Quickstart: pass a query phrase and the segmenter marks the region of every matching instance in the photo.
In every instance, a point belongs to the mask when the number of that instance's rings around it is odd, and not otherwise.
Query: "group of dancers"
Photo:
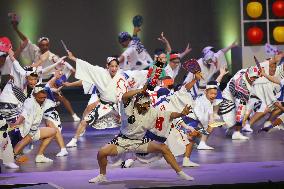
[[[265,120],[264,127],[259,131],[269,131],[277,129],[283,129],[282,123],[284,119],[283,95],[284,73],[283,65],[279,63],[284,56],[284,53],[278,51],[266,60],[259,62],[255,59],[257,65],[239,70],[235,75],[230,76],[225,55],[229,50],[237,46],[236,42],[221,50],[215,50],[212,46],[205,47],[202,51],[202,57],[181,62],[191,51],[189,44],[183,52],[173,52],[170,44],[162,32],[158,39],[166,47],[156,49],[152,58],[138,37],[141,27],[134,27],[132,36],[126,32],[119,33],[118,38],[119,44],[126,49],[120,56],[113,56],[107,57],[105,67],[97,66],[95,62],[90,63],[77,57],[63,44],[66,51],[66,56],[60,57],[50,51],[50,40],[46,37],[40,37],[35,45],[18,28],[19,22],[13,21],[11,25],[22,41],[20,47],[13,51],[12,45],[8,37],[0,37],[0,67],[1,75],[9,75],[9,79],[0,94],[0,157],[7,168],[15,168],[28,160],[24,153],[33,147],[32,142],[41,141],[35,160],[36,163],[50,163],[54,161],[43,154],[54,138],[60,149],[56,157],[68,156],[68,148],[77,147],[78,139],[84,135],[87,125],[97,129],[114,128],[119,127],[120,131],[111,141],[100,149],[97,155],[100,172],[98,176],[89,180],[93,184],[107,181],[106,169],[109,157],[112,162],[125,168],[132,167],[135,161],[147,163],[163,157],[182,179],[193,180],[194,178],[184,173],[174,157],[184,155],[182,167],[199,167],[197,163],[191,161],[190,156],[195,145],[198,150],[215,150],[207,141],[215,127],[224,127],[233,140],[249,140],[242,132],[253,132],[252,127],[258,120]],[[85,93],[91,96],[80,120],[73,110],[70,102],[66,99],[61,91],[63,87],[83,87]],[[62,102],[75,121],[80,121],[73,138],[66,146],[63,138],[60,117],[57,108]],[[188,71],[182,84],[178,84],[176,78],[182,68]],[[29,60],[30,65],[22,67],[18,60],[19,56]],[[77,81],[69,83],[68,79],[73,73]],[[125,153],[133,153],[132,159],[125,159]]]

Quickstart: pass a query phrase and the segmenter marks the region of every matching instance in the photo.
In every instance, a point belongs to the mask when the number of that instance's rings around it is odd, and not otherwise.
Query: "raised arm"
[[[262,70],[261,74],[268,79],[268,80],[272,82],[280,85],[281,81],[279,81],[279,79],[275,77],[269,75],[265,73],[265,72],[262,68]]]
[[[68,57],[65,56],[63,57],[60,58],[60,60],[59,58],[57,62],[43,69],[42,68],[42,72],[41,70],[42,74],[48,73],[49,72],[54,69],[54,68],[60,64],[64,64],[64,59]]]
[[[188,90],[190,90],[194,85],[194,84],[202,78],[202,73],[200,72],[196,72],[198,73],[194,74],[194,78],[189,82],[185,84],[185,88]]]
[[[139,27],[134,27],[133,32],[133,37],[137,37],[139,32],[141,31],[141,28]]]
[[[147,89],[147,84],[146,84],[142,87],[144,88],[129,91],[123,94],[122,99],[122,100],[124,104],[130,99],[134,96],[139,93],[142,93],[146,91]]]
[[[172,112],[170,116],[171,121],[172,120],[189,114],[192,108],[191,107],[191,106],[186,105],[182,111],[183,112],[177,113],[179,112]]]
[[[192,47],[191,49],[189,44],[190,43],[188,43],[185,49],[181,54],[180,52],[180,59],[182,59],[184,57],[188,54],[189,54],[190,51],[191,53]]]
[[[37,67],[43,64],[43,62],[45,62],[49,57],[49,51],[47,51],[43,54],[41,54],[37,62],[34,63],[30,66],[33,67]]]
[[[238,46],[238,42],[236,41],[235,40],[232,44],[227,47],[223,48],[222,50],[224,54],[226,53],[233,48],[237,46]]]
[[[12,22],[13,29],[14,29],[19,37],[22,41],[28,41],[28,39],[18,28],[18,23],[16,22]]]
[[[28,40],[24,40],[26,41],[21,42],[20,47],[16,49],[14,56],[16,59],[20,56],[21,53],[27,45],[28,44]]]
[[[276,55],[269,60],[269,64],[274,64],[279,62],[284,56],[284,52],[281,53],[277,55]]]
[[[220,73],[218,77],[216,79],[217,82],[220,83],[223,77],[228,73],[230,72],[225,69],[227,68],[221,67],[220,69]]]
[[[163,33],[163,31],[158,39],[157,37],[158,40],[162,42],[165,46],[165,49],[167,53],[171,53],[172,50],[169,42],[164,35]]]

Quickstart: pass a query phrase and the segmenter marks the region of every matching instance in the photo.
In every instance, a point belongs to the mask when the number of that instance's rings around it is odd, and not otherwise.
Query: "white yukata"
[[[23,105],[23,109],[21,114],[25,119],[23,124],[24,125],[19,127],[21,134],[24,137],[29,134],[33,140],[34,141],[38,141],[40,138],[40,132],[39,127],[43,117],[43,114],[45,111],[49,106],[48,104],[50,100],[48,99],[46,99],[44,103],[41,105],[37,102],[35,98],[33,96],[27,99],[26,99]]]
[[[169,64],[164,68],[166,75],[167,76],[169,76],[174,80],[178,74],[180,70],[181,66],[181,64],[180,64],[174,69],[171,68]]]
[[[157,119],[154,127],[149,130],[152,137],[149,137],[153,140],[156,140],[161,142],[165,142],[175,156],[182,155],[185,151],[185,147],[189,142],[186,135],[182,132],[175,128],[175,123],[180,119],[176,119],[172,122],[166,121],[162,119]],[[173,112],[182,112],[182,111],[186,105],[193,106],[193,99],[188,93],[184,85],[180,90],[175,92],[171,95],[163,98],[156,104],[156,108],[157,108],[162,112],[166,111]],[[162,157],[160,156],[153,156],[153,154],[150,154],[146,156],[136,156],[141,162],[148,163],[153,161],[157,159]],[[153,132],[154,136],[151,134]]]
[[[118,122],[119,112],[117,104],[120,102],[122,96],[127,90],[128,84],[123,74],[122,70],[118,70],[115,76],[112,78],[108,70],[101,67],[92,65],[84,61],[77,58],[76,63],[76,71],[75,76],[76,78],[89,83],[93,83],[97,88],[99,92],[100,96],[100,102],[88,115],[85,119],[87,123],[97,129],[101,129],[117,127],[119,126]]]
[[[123,57],[124,55],[124,60],[122,68],[124,70],[142,70],[148,67],[150,63],[154,62],[153,61],[151,57],[143,45],[138,37],[133,37],[127,48],[122,54]]]
[[[124,75],[127,80],[128,84],[128,88],[132,90],[138,89],[143,87],[146,82],[147,82],[147,78],[148,70],[126,70],[125,72],[124,70]]]
[[[138,110],[134,106],[135,101],[135,97],[131,98],[126,104],[121,103],[122,108],[121,109],[121,113],[122,125],[120,129],[120,134],[109,143],[111,144],[115,144],[117,147],[118,154],[125,152],[147,153],[148,143],[149,145],[149,140],[145,139],[144,137],[147,131],[148,130],[154,127],[157,119],[161,119],[168,123],[170,119],[171,112],[165,111],[162,112],[155,108],[151,108],[143,115],[138,113]]]
[[[212,103],[208,100],[205,94],[204,94],[200,96],[195,100],[195,104],[193,110],[194,114],[190,114],[189,117],[195,120],[198,120],[202,126],[203,127],[206,129],[208,128],[208,125],[210,121],[210,117],[214,118],[213,117],[213,110],[214,102]]]
[[[242,120],[246,112],[246,106],[248,103],[252,89],[250,88],[252,87],[248,82],[245,76],[246,69],[242,69],[236,73],[232,79],[231,79],[222,93],[223,100],[220,105],[219,109],[219,113],[222,117],[225,122],[227,127],[230,128],[236,125],[237,122],[240,126],[242,121]],[[265,73],[269,74],[269,61],[265,61],[259,64],[261,65],[261,66],[265,72]],[[255,68],[257,68],[256,65]]]
[[[1,76],[4,75],[9,75],[11,71],[12,65],[13,63],[9,56],[7,56],[5,62],[0,68],[0,84],[1,82]],[[1,89],[0,92],[1,94]]]
[[[89,105],[99,100],[99,99],[98,95],[96,91],[97,89],[95,85],[87,82],[86,81],[82,81],[83,88],[84,92],[84,94],[88,94],[91,95],[89,100],[87,104],[88,105]]]
[[[9,126],[7,124],[5,118],[3,118],[0,114],[0,160],[1,158],[4,164],[11,163],[15,162],[14,161],[14,156],[13,149],[10,138],[9,139],[8,131],[7,131]]]
[[[51,121],[54,125],[55,127],[59,129],[59,131],[62,131],[61,121],[58,111],[57,112],[56,107],[57,105],[55,101],[48,99],[46,99],[44,108],[45,110],[43,115],[43,119]]]
[[[277,102],[277,97],[276,97],[274,84],[264,77],[260,77],[262,78],[259,78],[254,82],[252,86],[251,95],[249,101],[254,101],[258,106],[256,112],[264,112],[266,108],[269,108],[271,110],[272,110],[276,107],[274,107],[274,103]],[[248,102],[251,103],[253,102]]]
[[[195,98],[199,95],[203,93],[205,89],[208,82],[215,79],[212,77],[219,71],[221,67],[227,68],[227,63],[224,52],[221,50],[218,51],[218,52],[214,54],[214,58],[215,57],[217,61],[216,64],[209,64],[209,66],[208,66],[203,62],[203,58],[198,59],[198,63],[201,69],[201,71],[203,78],[199,81],[197,81],[195,85],[190,90],[191,95]],[[192,81],[194,77],[194,74],[190,72],[189,72],[186,78],[183,83],[185,84]]]
[[[13,80],[9,80],[7,84],[5,86],[0,96],[0,112],[3,117],[9,122],[12,122],[16,120],[21,110],[20,109],[24,102],[26,98],[28,92],[26,77],[27,76],[31,73],[30,71],[26,71],[20,66],[19,62],[15,60],[12,64],[10,72],[10,75],[13,76]]]
[[[23,50],[21,53],[21,56],[25,59],[31,62],[31,64],[36,63],[39,59],[42,54],[38,46],[34,44],[29,40],[27,45]],[[53,53],[49,51],[49,56],[41,65],[38,69],[44,69],[52,65],[58,61],[59,59],[59,57]],[[41,78],[44,80],[41,82],[46,83],[52,76],[52,74],[56,68],[55,68],[41,75]],[[58,66],[59,69],[61,67],[61,69],[63,72],[63,74],[66,74],[64,67],[66,66],[62,65],[62,66]],[[67,69],[66,71],[68,71]]]

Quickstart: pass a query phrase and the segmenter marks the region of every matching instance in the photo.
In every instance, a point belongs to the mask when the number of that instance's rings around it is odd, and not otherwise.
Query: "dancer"
[[[98,161],[100,168],[100,174],[96,177],[88,181],[94,183],[98,183],[107,181],[106,175],[107,157],[110,156],[115,156],[127,152],[154,153],[162,153],[167,162],[177,173],[180,177],[186,180],[193,180],[193,178],[188,175],[181,170],[171,152],[165,144],[160,144],[156,142],[152,141],[151,142],[143,140],[143,138],[147,130],[153,128],[155,125],[156,119],[159,118],[164,120],[164,122],[168,122],[176,118],[180,117],[189,113],[189,107],[187,106],[183,109],[182,113],[170,112],[165,111],[161,112],[153,108],[150,108],[150,98],[149,94],[145,92],[147,88],[147,84],[141,89],[133,90],[125,93],[122,98],[123,102],[121,105],[123,106],[122,111],[122,125],[120,131],[121,133],[108,144],[101,148],[97,155]]]
[[[18,29],[18,23],[16,22],[12,22],[12,24],[13,28],[22,41],[25,41],[27,44],[25,48],[23,50],[20,55],[24,58],[31,62],[32,64],[31,66],[39,69],[41,68],[45,68],[51,65],[52,65],[58,61],[59,57],[51,52],[50,51],[50,42],[48,38],[46,37],[40,37],[38,40],[38,45],[34,44],[32,44],[30,40]],[[63,103],[65,107],[72,117],[75,122],[80,121],[80,119],[74,111],[68,99],[61,95],[58,99]],[[53,76],[51,75],[54,70],[50,70],[49,72],[42,75],[42,82],[45,83]]]
[[[98,105],[81,121],[75,135],[72,139],[66,146],[69,147],[76,147],[78,139],[80,135],[86,128],[88,124],[92,126],[97,129],[113,128],[119,126],[119,121],[118,104],[121,100],[122,95],[127,91],[128,84],[126,80],[122,70],[119,69],[119,60],[115,57],[109,57],[107,60],[107,69],[98,66],[94,66],[88,63],[73,56],[71,52],[68,53],[70,59],[76,62],[76,78],[82,80],[86,82],[95,84],[99,92],[100,96],[100,101]],[[101,73],[99,74],[93,74],[95,73]],[[100,124],[97,123],[100,122]]]
[[[4,119],[0,113],[0,159],[2,159],[3,163],[4,164],[6,168],[15,169],[19,168],[19,166],[15,164],[13,149],[8,132],[9,127],[5,119],[5,117]]]
[[[226,68],[227,68],[227,62],[225,57],[225,53],[226,53],[231,49],[237,46],[237,42],[233,42],[231,45],[216,52],[214,48],[210,46],[206,47],[202,50],[203,56],[203,57],[197,60],[198,63],[200,67],[203,77],[196,85],[193,89],[192,87],[191,93],[193,96],[195,98],[205,90],[206,86],[206,85],[209,81],[214,80],[213,76],[219,71],[221,67]],[[191,81],[193,76],[191,72],[189,72],[185,80],[184,79],[184,83],[187,83],[189,81]]]
[[[47,95],[46,91],[41,86],[35,86],[32,93],[31,97],[24,101],[23,110],[21,114],[18,118],[15,123],[10,124],[11,127],[19,128],[23,137],[23,139],[15,145],[14,152],[15,160],[19,162],[19,163],[23,163],[26,159],[22,158],[21,152],[25,146],[33,142],[40,140],[42,141],[35,159],[35,163],[44,163],[53,162],[53,160],[48,158],[43,155],[47,147],[50,143],[56,134],[56,129],[48,127],[43,127],[39,128],[43,115],[44,111],[46,110],[45,103]]]
[[[133,36],[132,36],[127,32],[123,32],[119,33],[118,40],[121,46],[126,49],[121,55],[118,59],[121,64],[122,62],[121,68],[124,70],[142,70],[148,68],[150,63],[154,62],[144,46],[141,42],[138,36],[137,36],[141,29],[140,27],[134,27],[133,32]]]

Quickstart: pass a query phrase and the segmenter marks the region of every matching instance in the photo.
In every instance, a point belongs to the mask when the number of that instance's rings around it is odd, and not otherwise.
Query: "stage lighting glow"
[[[124,31],[126,31],[130,33],[132,36],[133,30],[133,26],[132,21],[133,17],[139,14],[139,15],[143,16],[143,5],[141,1],[135,1],[135,3],[131,0],[120,0],[119,2],[118,0],[116,6],[118,7],[117,10],[119,11],[117,15],[118,15],[117,20],[115,23],[117,24],[117,29],[118,29],[117,33]],[[140,32],[139,35],[140,39],[143,40],[143,32]],[[143,29],[143,24],[142,27]]]
[[[14,1],[14,5],[13,6],[14,10],[21,18],[21,20],[19,24],[19,29],[33,42],[37,41],[37,38],[39,34],[39,30],[40,26],[39,24],[40,16],[39,1],[30,0],[26,0],[24,1]],[[22,60],[23,64],[29,64],[31,63],[24,60]],[[18,39],[17,35],[13,38]],[[17,42],[20,40],[14,40]],[[18,43],[17,46],[19,45]]]
[[[234,0],[221,0],[216,2],[219,2],[215,4],[217,9],[220,14],[216,14],[218,16],[216,21],[219,29],[218,34],[221,40],[221,47],[223,48],[229,46],[232,42],[237,41],[240,43],[240,37],[239,39],[240,33],[240,24],[236,23],[240,23],[239,12],[239,2]],[[229,52],[225,54],[228,62],[228,66],[230,71],[231,71],[231,52]]]

